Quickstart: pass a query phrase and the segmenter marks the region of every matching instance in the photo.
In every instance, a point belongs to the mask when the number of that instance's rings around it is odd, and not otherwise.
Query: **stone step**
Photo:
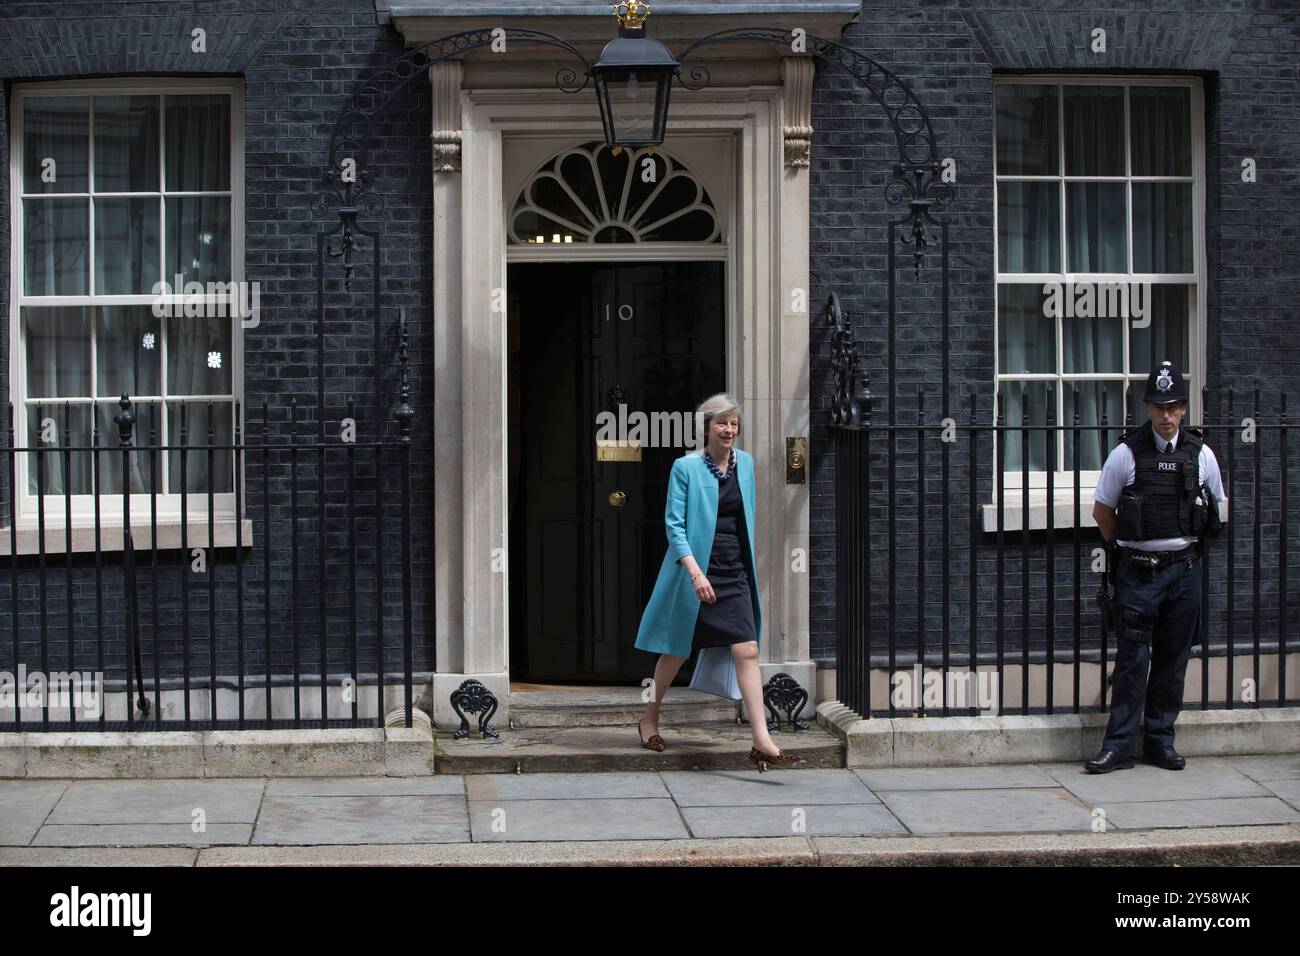
[[[500,739],[483,739],[475,733],[465,740],[455,740],[449,730],[435,733],[435,772],[449,774],[677,770],[754,770],[746,757],[753,743],[748,724],[738,726],[734,721],[674,722],[665,715],[660,725],[667,749],[657,753],[639,746],[634,719],[625,726],[582,726],[500,729]],[[772,739],[781,749],[798,753],[804,760],[796,769],[845,767],[844,743],[814,723],[806,730],[772,732]]]
[[[578,726],[632,726],[644,714],[646,705],[642,699],[642,689],[634,686],[620,686],[523,691],[512,687],[510,698],[510,719],[515,729],[544,728],[566,728]],[[738,704],[701,691],[673,686],[660,706],[664,725],[689,723],[734,721]]]

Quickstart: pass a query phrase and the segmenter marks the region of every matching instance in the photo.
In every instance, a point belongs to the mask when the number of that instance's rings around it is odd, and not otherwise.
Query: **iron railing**
[[[136,406],[124,396],[114,420],[116,435],[95,426],[88,444],[74,440],[72,404],[34,409],[48,428],[16,446],[12,405],[3,448],[7,555],[0,600],[0,670],[9,672],[9,700],[0,695],[0,731],[249,729],[261,727],[355,727],[382,724],[386,706],[376,686],[400,687],[405,726],[410,726],[416,669],[433,670],[432,649],[415,645],[412,593],[411,411],[403,366],[403,397],[393,413],[395,437],[356,441],[356,407],[337,410],[261,405],[245,425],[243,407],[208,405],[196,422],[185,404]],[[98,683],[98,697],[80,687],[91,674]]]
[[[1115,638],[1103,639],[1096,600],[1105,558],[1100,534],[1092,524],[1091,482],[1081,477],[1082,443],[1100,434],[1100,449],[1110,450],[1131,422],[1080,424],[1078,391],[1066,396],[1069,422],[1057,422],[1050,389],[1044,415],[1035,415],[1026,393],[1016,420],[980,421],[976,395],[967,396],[961,415],[927,415],[925,390],[919,390],[910,423],[874,423],[871,392],[853,381],[840,390],[852,402],[837,411],[830,429],[834,456],[838,700],[862,716],[1105,711],[1108,707],[1107,662],[1114,660]],[[1220,465],[1229,519],[1220,536],[1203,547],[1203,607],[1189,669],[1199,666],[1200,696],[1185,705],[1205,709],[1288,705],[1288,654],[1300,649],[1288,630],[1300,614],[1300,597],[1288,587],[1288,568],[1300,558],[1288,485],[1295,475],[1284,394],[1264,404],[1258,390],[1245,408],[1227,391],[1211,424],[1200,426]],[[1050,463],[1063,442],[1073,466],[1060,477],[1052,466],[1037,472],[1042,487],[1032,489],[1031,447],[1036,441]],[[1012,667],[1019,691],[1008,701],[1007,678]],[[1014,471],[996,466],[1018,448]],[[1212,679],[1211,665],[1221,658],[1222,674]],[[1248,657],[1245,674],[1236,669],[1240,657]],[[1035,677],[1032,667],[1052,663]],[[980,700],[985,680],[991,697]],[[882,700],[879,671],[886,677]]]

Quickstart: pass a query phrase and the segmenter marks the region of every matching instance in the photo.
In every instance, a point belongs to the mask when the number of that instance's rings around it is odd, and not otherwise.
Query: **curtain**
[[[1029,450],[1029,471],[1043,471],[1047,468],[1046,447],[1046,432],[1040,428],[1024,432],[1020,431],[1027,409],[1029,426],[1041,426],[1046,424],[1048,403],[1047,383],[1042,381],[1007,381],[1000,384],[999,390],[1002,400],[1002,425],[1016,430],[1003,433],[1001,437],[1003,452],[1003,471],[1021,472],[1024,448]]]
[[[1132,174],[1136,176],[1191,176],[1190,91],[1184,87],[1135,87],[1130,88],[1130,114],[1132,130]]]
[[[1005,273],[1045,272],[1052,273],[1062,272],[1060,248],[1060,184],[1055,182],[1029,182],[1001,181],[997,184],[998,196],[998,225],[999,271]]]
[[[27,448],[51,449],[90,445],[89,408],[85,405],[68,406],[62,399],[89,396],[91,387],[90,364],[91,321],[89,309],[84,307],[61,307],[48,309],[23,308],[22,313],[27,365],[27,398],[45,401],[27,407]],[[75,493],[88,492],[90,470],[85,454],[41,453],[28,454],[28,484],[30,493],[35,494],[42,485],[46,493],[63,494],[69,485]],[[70,457],[67,482],[64,473],[64,457]]]
[[[1071,182],[1066,185],[1067,212],[1066,216],[1069,271],[1087,273],[1128,273],[1126,206],[1126,190],[1124,183]]]
[[[1192,191],[1190,183],[1163,182],[1134,182],[1132,186],[1134,233],[1134,271],[1138,273],[1174,273],[1183,274],[1192,272]]]

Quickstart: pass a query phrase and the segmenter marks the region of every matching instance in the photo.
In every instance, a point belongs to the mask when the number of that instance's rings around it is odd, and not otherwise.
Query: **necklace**
[[[734,471],[735,465],[735,450],[733,446],[729,451],[728,468],[726,475],[720,473],[711,456],[706,449],[703,453],[703,457],[709,470],[718,481],[724,481],[728,480]]]

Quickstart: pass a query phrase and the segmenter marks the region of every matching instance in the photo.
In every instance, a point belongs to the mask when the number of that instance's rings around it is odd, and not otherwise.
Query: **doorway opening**
[[[633,647],[637,629],[667,547],[663,521],[668,478],[673,461],[694,446],[679,443],[597,451],[598,415],[604,411],[632,425],[639,414],[677,413],[687,426],[676,434],[691,442],[694,410],[705,397],[725,389],[726,263],[720,261],[510,263],[507,274],[507,420],[510,670],[512,680],[577,684],[636,684],[651,673],[654,657]],[[689,664],[680,671],[678,681],[689,681]],[[654,442],[656,429],[647,429],[646,440]]]

